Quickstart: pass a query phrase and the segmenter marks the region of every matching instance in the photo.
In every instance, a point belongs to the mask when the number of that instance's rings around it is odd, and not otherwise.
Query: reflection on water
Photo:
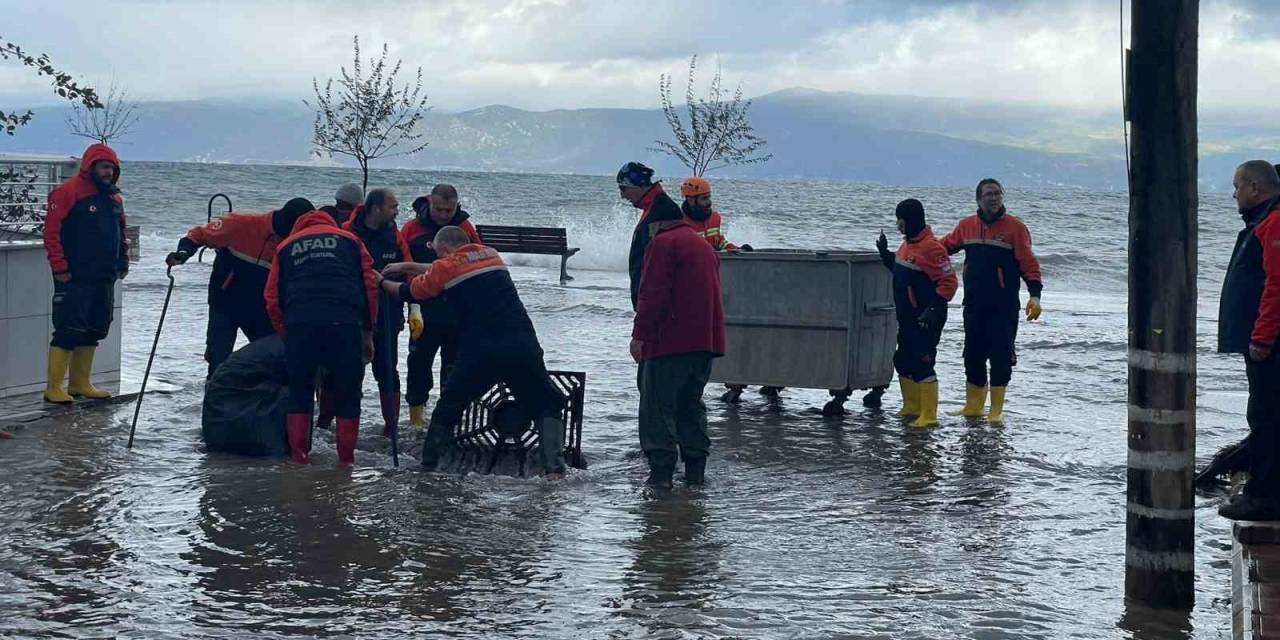
[[[581,270],[572,286],[559,287],[549,265],[521,259],[512,270],[543,340],[549,367],[589,372],[583,447],[592,466],[558,484],[522,479],[427,474],[392,467],[385,446],[375,446],[377,405],[370,377],[364,404],[367,425],[354,471],[335,470],[329,439],[319,437],[312,467],[205,454],[199,442],[204,298],[209,266],[192,263],[175,273],[178,283],[153,374],[182,390],[146,399],[133,451],[124,449],[131,407],[105,407],[31,426],[0,446],[0,637],[265,638],[303,637],[696,638],[852,637],[857,638],[1217,638],[1229,625],[1226,530],[1205,500],[1198,519],[1198,602],[1191,618],[1126,609],[1123,600],[1125,414],[1124,290],[1074,292],[1066,281],[1054,288],[1044,321],[1020,329],[1021,351],[1003,430],[944,416],[940,430],[911,429],[895,416],[897,391],[887,393],[885,413],[850,404],[851,415],[827,420],[815,412],[828,398],[825,391],[788,389],[773,403],[749,390],[740,406],[726,406],[707,393],[713,449],[705,488],[649,496],[636,435],[634,368],[626,354],[630,308],[624,272]],[[304,196],[328,193],[341,176],[328,170],[152,166],[130,170],[131,219],[144,223],[143,255],[126,284],[125,367],[141,371],[167,281],[157,260],[203,211],[210,182],[237,192],[237,207],[252,210],[279,202],[282,183]],[[470,187],[476,216],[501,211],[508,222],[550,223],[592,215],[616,193],[590,191],[594,177],[466,176],[447,178]],[[832,238],[873,238],[883,212],[912,191],[816,183],[798,191],[806,206],[831,217]],[[1199,378],[1203,403],[1198,440],[1209,453],[1242,433],[1238,363],[1213,356],[1206,342]],[[752,221],[746,241],[800,247],[809,240],[766,207],[777,185],[742,183],[734,204]],[[617,256],[596,245],[582,265],[608,269],[625,250],[630,209],[616,208],[593,234],[570,230],[591,242],[618,243]],[[943,409],[955,408],[963,392],[958,321],[945,332],[939,359]],[[1045,232],[1036,238],[1045,253],[1089,252],[1111,266],[1122,244],[1067,248],[1063,236],[1085,244],[1117,241],[1092,227],[1076,235]],[[931,207],[970,205],[971,191],[923,189]],[[443,176],[421,172],[375,174],[397,184],[431,184]],[[549,192],[564,195],[561,211],[529,212]],[[1046,281],[1070,280],[1074,267],[1058,262]],[[1038,229],[1074,215],[1066,210],[1035,221]],[[1124,199],[1111,203],[1122,220]]]

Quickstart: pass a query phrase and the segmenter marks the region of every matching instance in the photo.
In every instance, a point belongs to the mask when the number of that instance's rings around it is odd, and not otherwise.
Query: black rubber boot
[[[705,475],[706,457],[685,458],[685,469],[684,478],[687,485],[703,485],[705,480]]]
[[[673,481],[674,467],[668,466],[650,466],[650,473],[646,484],[651,487],[658,489],[669,489],[673,488]]]
[[[1280,520],[1280,499],[1272,497],[1265,497],[1245,495],[1239,495],[1219,507],[1219,515],[1225,518],[1233,520],[1256,521],[1275,521]]]
[[[540,456],[544,474],[565,474],[566,466],[564,458],[564,447],[565,425],[559,418],[547,417],[538,421],[537,427],[539,432],[540,448]]]
[[[435,471],[438,465],[441,452],[451,435],[451,428],[437,423],[430,423],[424,441],[421,459],[424,471]]]

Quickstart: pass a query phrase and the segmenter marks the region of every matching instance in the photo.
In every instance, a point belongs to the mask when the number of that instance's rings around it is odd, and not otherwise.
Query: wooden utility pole
[[[1131,123],[1129,243],[1128,442],[1126,597],[1153,608],[1188,609],[1194,605],[1194,472],[1196,397],[1197,224],[1197,41],[1199,0],[1132,0],[1131,48],[1128,67],[1127,118]]]

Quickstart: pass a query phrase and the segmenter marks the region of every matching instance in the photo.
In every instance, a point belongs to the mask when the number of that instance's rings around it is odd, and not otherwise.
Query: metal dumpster
[[[834,399],[824,409],[824,415],[839,415],[852,389],[881,388],[892,381],[896,328],[891,275],[874,252],[768,250],[721,255],[721,277],[726,323],[726,356],[715,361],[711,380],[731,386],[725,400],[735,401],[745,385],[829,389]]]

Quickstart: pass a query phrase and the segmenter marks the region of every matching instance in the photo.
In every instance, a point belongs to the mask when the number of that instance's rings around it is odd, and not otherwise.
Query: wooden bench
[[[475,225],[482,243],[502,253],[517,253],[561,256],[560,277],[561,284],[573,279],[567,272],[566,266],[567,260],[578,252],[579,248],[568,248],[566,228],[526,227],[486,225]]]

